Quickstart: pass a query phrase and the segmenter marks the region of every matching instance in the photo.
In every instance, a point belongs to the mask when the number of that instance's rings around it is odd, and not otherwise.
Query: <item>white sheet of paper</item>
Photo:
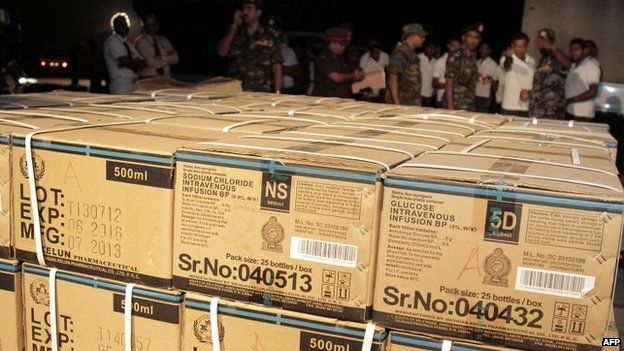
[[[352,92],[357,93],[364,89],[369,88],[376,90],[380,90],[386,88],[386,80],[385,71],[382,69],[368,72],[365,77],[362,81],[356,82],[352,84]]]

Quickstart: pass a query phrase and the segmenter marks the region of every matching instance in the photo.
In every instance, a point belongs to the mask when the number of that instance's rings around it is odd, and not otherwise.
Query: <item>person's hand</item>
[[[511,58],[514,53],[514,52],[511,46],[509,47],[505,50],[504,54],[506,57]]]
[[[528,101],[530,97],[530,91],[522,89],[520,93],[520,100],[523,101]]]
[[[354,71],[354,77],[356,81],[360,81],[364,79],[366,75],[363,71],[359,69]]]
[[[233,25],[233,26],[238,27],[242,26],[243,22],[243,12],[240,10],[236,10],[234,14]]]

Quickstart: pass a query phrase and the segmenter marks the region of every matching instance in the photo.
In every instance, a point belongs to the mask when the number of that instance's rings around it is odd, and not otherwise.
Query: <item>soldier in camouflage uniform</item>
[[[274,32],[260,25],[260,19],[262,12],[262,0],[242,0],[242,10],[236,11],[232,25],[222,40],[218,44],[217,51],[220,56],[229,58],[229,76],[241,80],[245,91],[271,92],[271,82],[274,82],[274,88],[276,92],[280,93],[282,82],[282,65],[283,59],[279,39]]]
[[[387,90],[386,99],[388,103],[407,105],[421,105],[421,93],[422,81],[419,57],[415,50],[423,45],[425,38],[428,34],[423,28],[421,24],[416,23],[408,24],[403,27],[403,39],[392,52],[388,70],[390,75],[389,86]]]
[[[444,107],[451,110],[458,109],[471,111],[475,111],[475,94],[476,84],[478,77],[478,69],[476,49],[481,41],[481,35],[483,31],[483,26],[480,22],[466,27],[462,32],[462,47],[457,51],[449,55],[446,65],[446,71],[445,75],[446,81],[445,91],[443,99]]]
[[[539,49],[542,55],[537,66],[534,77],[534,84],[530,104],[530,116],[535,117],[541,117],[559,119],[563,119],[565,116],[564,104],[565,96],[565,83],[566,77],[564,72],[565,68],[558,57],[565,54],[557,52],[553,47],[555,40],[555,32],[551,29],[544,29],[539,31],[539,35],[535,42]]]

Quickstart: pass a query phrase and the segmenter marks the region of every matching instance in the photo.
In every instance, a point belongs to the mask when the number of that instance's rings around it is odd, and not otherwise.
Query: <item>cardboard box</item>
[[[16,103],[28,106],[30,101],[46,101],[53,102],[55,101],[64,106],[71,106],[86,105],[92,103],[110,103],[126,101],[145,101],[151,99],[144,96],[136,95],[116,95],[82,92],[58,90],[42,93],[37,93],[17,94],[11,95]],[[10,99],[10,97],[2,97],[5,98]]]
[[[58,340],[59,350],[124,350],[124,330],[125,284],[96,277],[60,271],[56,275],[56,301]],[[183,296],[179,292],[136,286],[133,291],[132,341],[136,350],[172,351],[180,350],[182,330],[182,314]],[[51,346],[50,332],[50,310],[49,269],[24,263],[23,283],[24,301],[25,344],[27,350],[49,350]]]
[[[501,138],[489,138],[490,133],[484,133],[457,140],[441,149],[441,153],[454,154],[469,154],[488,155],[492,157],[507,157],[518,161],[531,160],[545,163],[558,164],[564,167],[585,168],[600,170],[613,176],[617,176],[617,170],[614,166],[611,156],[606,148],[594,148],[592,144],[574,143],[545,143],[541,141],[523,140],[512,140]]]
[[[579,148],[598,150],[607,152],[614,166],[616,163],[616,158],[615,149],[607,147],[603,140],[598,140],[586,137],[578,137],[569,135],[527,130],[504,130],[497,129],[493,130],[488,130],[479,132],[469,138],[485,138],[502,140],[512,144],[519,142],[532,142],[547,147],[560,147]]]
[[[56,127],[85,124],[90,123],[95,123],[102,119],[106,119],[111,120],[110,117],[94,116],[62,116],[54,117],[54,114],[40,113],[40,109],[27,112],[29,115],[0,113],[0,258],[14,258],[14,251],[12,219],[13,214],[12,207],[12,179],[11,174],[13,155],[11,146],[13,133],[20,133],[24,135],[35,130]]]
[[[222,77],[217,77],[194,84],[180,81],[167,77],[155,77],[153,78],[142,79],[137,82],[137,89],[133,94],[148,95],[155,97],[170,94],[175,91],[202,92],[233,93],[242,93],[241,81],[235,79]]]
[[[221,299],[217,308],[218,314],[217,320],[221,350],[236,351],[262,350],[297,351],[318,351],[322,350],[343,351],[360,351],[362,347],[367,325],[362,323],[348,322],[257,305]],[[210,297],[190,293],[186,295],[184,307],[184,334],[182,351],[213,351],[210,314]],[[387,349],[387,333],[383,328],[375,327],[371,351],[383,351]]]
[[[173,193],[175,150],[184,145],[219,139],[230,134],[196,129],[141,123],[100,127],[95,127],[38,134],[33,140],[36,178],[41,210],[41,220],[44,257],[47,265],[81,273],[98,275],[106,278],[160,287],[171,287]],[[29,187],[25,165],[24,133],[15,133],[13,139],[13,202],[16,255],[20,260],[38,263]]]
[[[313,140],[301,141],[301,137],[282,133],[275,135],[247,136],[225,143],[207,143],[181,149],[177,152],[174,264],[174,286],[180,289],[251,302],[266,302],[296,311],[356,321],[367,320],[371,306],[378,223],[382,192],[381,173],[430,148],[414,145],[391,145],[394,135],[390,133],[361,140],[339,139],[335,135],[315,136]],[[413,143],[428,141],[412,138]]]
[[[411,333],[399,331],[391,331],[389,339],[389,351],[414,351],[443,350],[445,343],[450,343],[450,350],[475,351],[514,351],[519,349],[514,349],[490,345],[478,342],[474,342],[458,339],[445,339],[435,335]],[[619,338],[619,334],[614,316],[612,312],[604,338]],[[603,346],[602,351],[611,351],[620,350],[619,346]]]
[[[430,109],[425,109],[418,107],[410,107],[403,115],[407,116],[410,115],[413,117],[425,117],[430,119],[439,120],[457,121],[474,124],[485,125],[490,128],[494,128],[513,121],[511,117],[492,114],[472,112],[460,110]]]
[[[0,350],[16,350],[20,351],[24,349],[24,339],[22,317],[22,300],[21,281],[22,279],[21,266],[18,261],[0,260],[0,311],[2,311],[2,318],[0,318]]]
[[[598,141],[602,143],[609,149],[613,159],[617,158],[618,141],[610,134],[603,124],[599,124],[595,126],[585,124],[569,123],[562,124],[558,123],[548,123],[548,122],[533,124],[532,122],[516,121],[501,126],[497,129],[507,131],[527,131],[551,134],[563,135]]]
[[[361,130],[393,130],[417,137],[429,136],[435,138],[441,138],[448,142],[452,141],[459,138],[464,138],[478,131],[475,127],[456,122],[436,121],[420,119],[404,119],[385,118],[374,120],[361,120],[346,122],[340,122],[332,123],[336,126]]]
[[[528,124],[544,126],[561,126],[566,127],[571,124],[578,127],[586,127],[593,130],[610,131],[610,127],[607,123],[584,122],[564,120],[550,119],[544,118],[526,117],[508,116],[512,119],[507,123],[511,122]]]
[[[619,254],[624,198],[618,177],[597,170],[567,167],[501,157],[449,154],[432,152],[417,158],[386,174],[373,317],[374,322],[387,327],[471,339],[502,346],[532,350],[598,350],[608,322]]]

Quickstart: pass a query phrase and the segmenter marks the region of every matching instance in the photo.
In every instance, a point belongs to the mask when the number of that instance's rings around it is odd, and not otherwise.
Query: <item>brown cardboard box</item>
[[[613,159],[617,159],[617,151],[618,143],[616,139],[610,134],[608,129],[605,129],[605,124],[598,124],[594,126],[586,124],[568,123],[564,124],[558,123],[551,123],[545,122],[534,124],[531,122],[517,121],[508,123],[499,127],[498,130],[511,131],[528,131],[541,133],[562,135],[598,141],[602,143],[609,149]]]
[[[219,303],[217,320],[221,350],[228,351],[268,351],[272,350],[287,351],[361,351],[367,325],[362,323],[348,322],[274,308],[222,299]],[[190,293],[185,296],[184,311],[184,334],[182,351],[213,351],[210,314],[210,297]],[[387,349],[387,333],[383,328],[375,327],[371,351],[383,351]]]
[[[22,279],[21,266],[18,261],[0,260],[0,311],[2,311],[2,318],[0,318],[0,350],[16,350],[20,351],[24,349],[23,342],[22,303],[21,281]]]
[[[432,152],[417,158],[386,174],[373,318],[378,323],[388,327],[479,340],[487,343],[530,350],[598,350],[609,318],[620,243],[624,197],[618,177],[597,170],[486,156],[449,154]]]
[[[59,350],[123,350],[125,344],[124,329],[125,284],[96,277],[60,271],[56,273],[56,301],[58,340]],[[182,312],[183,296],[179,292],[136,286],[133,291],[132,341],[136,350],[171,351],[180,350],[182,330]],[[50,310],[49,269],[24,263],[23,283],[24,303],[25,345],[27,350],[49,350],[51,346],[50,335]]]
[[[149,95],[153,97],[170,95],[173,92],[188,91],[187,95],[194,92],[240,93],[242,91],[241,81],[235,79],[222,77],[218,77],[214,78],[194,84],[180,81],[167,77],[155,77],[153,78],[142,79],[137,82],[137,89],[134,94],[145,95]]]
[[[571,121],[565,120],[560,120],[543,118],[527,117],[508,116],[512,119],[507,123],[511,122],[528,124],[546,126],[559,126],[566,127],[570,125]],[[606,123],[584,122],[575,121],[571,124],[578,127],[587,127],[593,130],[599,130],[609,132],[611,127]]]
[[[177,152],[174,264],[174,286],[181,289],[247,301],[258,302],[269,301],[274,305],[297,311],[356,321],[367,320],[371,304],[378,222],[382,189],[380,177],[383,172],[430,148],[416,145],[420,143],[438,147],[440,142],[424,138],[411,138],[413,144],[391,145],[396,135],[388,133],[363,140],[342,139],[334,135],[315,136],[305,141],[291,134],[252,136],[248,135],[225,143],[210,143],[182,149]]]
[[[385,118],[376,120],[361,120],[346,122],[337,122],[332,124],[342,127],[363,130],[371,130],[386,129],[406,133],[406,135],[413,135],[416,137],[428,136],[436,138],[442,138],[449,142],[459,138],[463,138],[473,134],[479,130],[472,126],[456,122],[436,121],[420,119],[404,119]]]
[[[8,99],[14,98],[16,104],[22,104],[28,107],[31,101],[44,101],[53,102],[55,101],[64,106],[71,106],[86,105],[92,103],[110,103],[126,101],[142,101],[149,100],[150,98],[138,95],[119,95],[103,94],[58,90],[44,93],[32,93],[11,95]]]
[[[451,347],[447,350],[476,351],[510,351],[519,350],[504,347],[500,347],[477,342],[472,342],[463,340],[451,339],[444,339],[438,336],[427,334],[420,334],[397,331],[391,331],[389,341],[389,351],[413,351],[444,350],[445,343]],[[619,338],[615,320],[612,312],[604,338]],[[603,346],[602,351],[613,351],[620,350],[619,346]]]
[[[35,130],[56,127],[92,123],[96,123],[101,120],[111,120],[110,116],[92,115],[88,116],[75,114],[63,116],[50,113],[42,113],[41,110],[28,111],[26,115],[21,114],[5,113],[0,113],[0,258],[14,258],[12,218],[13,214],[12,207],[12,181],[11,172],[12,158],[11,142],[12,134],[17,133],[25,134]]]
[[[35,158],[35,174],[38,188],[44,256],[47,265],[86,274],[91,274],[122,281],[136,282],[157,287],[167,287],[171,285],[173,190],[175,151],[183,145],[218,139],[231,134],[196,129],[141,123],[50,132],[35,135],[33,142]],[[16,253],[18,258],[30,262],[38,262],[29,187],[25,165],[24,133],[15,133],[13,139],[13,202]]]
[[[489,138],[490,133],[485,133],[463,139],[458,139],[445,147],[440,151],[452,155],[453,153],[487,155],[494,157],[500,157],[504,156],[518,161],[531,160],[538,162],[560,164],[564,166],[581,167],[600,170],[613,176],[617,176],[617,170],[614,166],[607,148],[595,148],[590,145],[579,143],[567,143],[566,145],[527,140],[512,140],[497,138]]]

